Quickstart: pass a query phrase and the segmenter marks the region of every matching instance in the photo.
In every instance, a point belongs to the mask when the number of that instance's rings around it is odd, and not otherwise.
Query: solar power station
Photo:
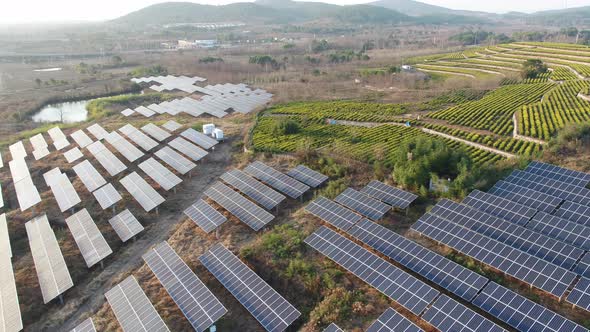
[[[135,217],[127,208],[109,220],[109,223],[115,231],[121,240],[121,241],[125,242],[132,238],[136,235],[140,233],[144,228]]]
[[[65,219],[66,223],[71,232],[78,247],[86,263],[88,268],[93,266],[101,261],[112,253],[111,249],[96,225],[94,221],[86,209],[85,208]]]
[[[196,164],[181,155],[168,146],[165,146],[153,154],[155,155],[179,173],[183,175],[190,172],[194,168],[196,167]]]
[[[388,308],[383,314],[379,316],[377,320],[368,327],[367,332],[385,332],[389,331],[410,332],[419,332],[423,330],[406,318],[391,308]]]
[[[414,194],[405,191],[385,184],[381,182],[374,180],[362,189],[361,192],[369,196],[385,203],[391,206],[402,209],[406,209],[410,204],[418,198],[418,196]]]
[[[170,296],[178,306],[195,330],[200,332],[206,330],[228,311],[195,274],[177,254],[167,242],[162,242],[142,256],[144,260],[164,287]]]
[[[133,172],[121,179],[120,182],[125,188],[133,197],[143,208],[147,212],[152,210],[165,201],[165,199],[156,191],[142,178],[135,172]]]
[[[124,332],[168,332],[169,330],[133,276],[130,276],[104,294],[117,319]]]
[[[317,188],[327,181],[329,177],[311,169],[303,165],[299,165],[287,172],[287,175],[313,188]]]
[[[137,166],[143,171],[159,185],[165,190],[167,191],[173,188],[183,181],[177,176],[153,158],[151,157],[144,161]]]
[[[391,210],[391,206],[372,198],[365,194],[348,187],[347,189],[335,198],[334,201],[360,214],[373,220],[378,220],[384,217],[387,212]]]
[[[213,147],[218,144],[218,141],[206,135],[191,128],[189,128],[182,132],[180,135],[185,138],[189,141],[193,143],[198,145],[204,149],[207,150]]]
[[[280,192],[294,199],[297,199],[310,189],[310,187],[278,171],[273,168],[262,163],[262,162],[257,161],[248,165],[244,170],[247,173],[274,188]]]
[[[346,231],[363,218],[361,216],[346,208],[324,197],[320,197],[315,200],[306,206],[305,210],[310,213],[333,226]]]
[[[96,332],[96,329],[92,320],[92,318],[88,318],[74,328],[69,332]]]
[[[57,297],[73,286],[73,282],[60,249],[54,233],[50,226],[46,215],[42,215],[31,220],[25,223],[29,243],[43,298],[45,304]]]
[[[224,286],[261,324],[268,331],[283,331],[296,320],[300,316],[300,312],[279,294],[237,257],[221,244],[216,244],[198,259]]]
[[[229,184],[265,208],[270,210],[278,206],[286,197],[258,181],[240,170],[234,169],[223,174],[220,178],[225,182]]]
[[[201,229],[207,233],[210,233],[222,224],[228,219],[200,198],[198,201],[194,203],[186,209],[185,208],[184,214],[197,224]]]

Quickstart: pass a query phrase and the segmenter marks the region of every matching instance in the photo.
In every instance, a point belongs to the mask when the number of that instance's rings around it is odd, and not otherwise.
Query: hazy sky
[[[59,21],[103,20],[117,17],[155,3],[166,2],[162,0],[74,0],[6,0],[0,7],[0,24],[5,23],[40,22]],[[500,13],[510,11],[516,11],[531,12],[548,9],[561,9],[566,6],[571,7],[590,5],[590,0],[489,0],[485,1],[477,0],[423,0],[422,2],[458,9],[479,10]],[[344,5],[370,2],[374,0],[325,0],[325,2]],[[202,0],[190,2],[219,5],[239,1],[231,0]]]

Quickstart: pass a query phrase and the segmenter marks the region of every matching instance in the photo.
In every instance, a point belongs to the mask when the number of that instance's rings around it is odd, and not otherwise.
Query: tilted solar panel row
[[[530,188],[524,187],[504,181],[498,181],[493,188],[489,190],[490,194],[496,195],[535,209],[541,211],[552,213],[563,200],[561,198],[543,193]]]
[[[531,173],[516,170],[505,180],[508,182],[535,190],[567,200],[573,201],[585,205],[590,205],[590,190],[582,187],[565,183]]]
[[[553,179],[559,181],[575,185],[582,187],[586,187],[590,182],[590,174],[569,169],[564,168],[550,164],[540,162],[536,161],[532,161],[525,170],[527,172]]]
[[[361,216],[346,208],[324,197],[319,197],[307,205],[304,209],[308,212],[339,229],[347,230],[363,218]]]
[[[365,194],[348,187],[347,189],[335,198],[334,201],[373,220],[381,219],[392,207],[372,198]]]
[[[361,189],[361,192],[366,194],[387,204],[398,208],[403,209],[407,208],[410,204],[418,198],[418,196],[412,193],[390,186],[378,181],[372,180],[368,185]]]
[[[473,190],[462,202],[462,203],[505,220],[507,220],[519,225],[524,226],[535,214],[537,210],[496,195],[485,193],[478,190]]]

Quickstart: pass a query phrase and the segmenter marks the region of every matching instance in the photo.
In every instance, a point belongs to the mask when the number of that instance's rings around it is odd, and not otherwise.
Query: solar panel
[[[169,331],[165,324],[133,276],[130,276],[104,294],[115,315],[124,332],[150,332]]]
[[[505,198],[540,211],[551,213],[562,201],[562,199],[557,197],[540,192],[529,188],[520,186],[503,181],[498,181],[488,193]]]
[[[366,195],[351,188],[347,188],[346,190],[336,197],[334,201],[350,209],[359,213],[364,216],[374,220],[381,219],[391,208],[391,207]]]
[[[9,146],[9,149],[13,160],[26,158],[27,154],[27,153],[23,144],[21,140]]]
[[[409,269],[455,294],[460,297],[468,301],[472,300],[475,296],[487,283],[488,279],[400,235],[386,228],[368,220],[364,219],[348,231],[349,234],[376,250]]]
[[[88,318],[85,320],[69,332],[96,332],[96,331],[92,318]]]
[[[103,167],[111,176],[115,176],[119,173],[123,171],[127,168],[111,151],[106,148],[102,142],[97,141],[87,147],[91,153]]]
[[[140,158],[144,155],[141,151],[129,142],[116,132],[113,131],[105,137],[106,141],[110,143],[118,152],[130,162],[134,162],[136,160]]]
[[[519,331],[524,332],[532,331],[547,332],[561,332],[565,331],[580,332],[586,332],[586,329],[548,309],[508,289],[491,281],[476,298],[472,303],[476,306],[505,322]]]
[[[55,167],[49,171],[44,173],[43,176],[47,186],[53,186],[59,179],[62,174],[59,168]]]
[[[299,165],[287,172],[287,175],[309,186],[314,188],[318,187],[328,180],[330,178],[322,174],[307,167],[303,165]]]
[[[106,241],[88,212],[85,208],[65,219],[66,223],[86,263],[88,268],[93,266],[111,254],[112,250]]]
[[[183,126],[172,120],[170,120],[163,124],[162,127],[171,132],[173,132],[181,128]]]
[[[5,213],[1,213],[3,214],[0,214],[0,254],[2,253],[6,253],[10,257],[12,257],[12,253],[10,243],[9,234],[8,230],[6,217]]]
[[[37,189],[32,181],[31,177],[27,177],[17,182],[14,183],[15,190],[17,195],[17,199],[19,203],[20,210],[24,211],[37,204],[41,202],[41,198]]]
[[[189,172],[196,167],[196,164],[181,155],[168,146],[165,146],[153,154],[155,155],[167,164],[173,168],[179,173],[184,175]]]
[[[575,278],[575,274],[553,264],[543,261],[536,257],[474,232],[465,228],[449,222],[432,214],[425,214],[411,228],[417,232],[446,245],[464,254],[504,272],[509,275],[554,295],[561,297]]]
[[[583,254],[583,250],[574,247],[555,240],[538,232],[532,230],[492,216],[464,205],[443,198],[430,212],[430,213],[441,217],[451,222],[491,238],[497,241],[564,268],[569,269],[574,266],[579,257]]]
[[[204,201],[200,199],[194,203],[185,210],[184,213],[186,215],[202,229],[207,233],[209,233],[214,230],[226,221],[228,219]]]
[[[590,228],[567,220],[556,216],[553,216],[543,212],[539,212],[527,225],[526,227],[538,232],[559,240],[563,242],[582,249],[590,250]]]
[[[26,161],[23,159],[15,159],[11,161],[10,160],[9,165],[10,169],[12,178],[14,183],[18,182],[28,177],[30,178],[30,174]]]
[[[177,176],[153,158],[151,157],[138,165],[141,170],[142,170],[165,190],[170,190],[183,181]]]
[[[258,161],[256,161],[248,165],[244,170],[247,173],[264,182],[270,186],[292,198],[296,199],[303,195],[310,188],[306,185]]]
[[[81,151],[76,147],[73,148],[69,150],[64,153],[64,156],[68,163],[72,163],[77,160],[83,157],[83,155]]]
[[[8,237],[8,232],[5,215],[0,215],[1,232],[0,241],[2,241],[0,253],[0,304],[0,314],[2,318],[0,321],[0,330],[5,331],[20,331],[23,327],[17,292],[13,268],[11,260],[12,254]]]
[[[159,114],[163,114],[166,113],[164,109],[157,104],[151,104],[146,107],[154,111]]]
[[[50,154],[49,150],[46,148],[42,148],[38,150],[33,150],[32,153],[35,159],[35,160],[39,160]]]
[[[560,167],[553,165],[536,161],[532,161],[527,167],[524,171],[549,178],[559,181],[575,185],[582,187],[586,187],[590,182],[590,174]]]
[[[66,147],[70,144],[66,137],[63,133],[59,127],[54,127],[50,129],[49,128],[48,133],[53,140],[53,144],[56,149],[57,150],[61,150]]]
[[[128,124],[118,130],[120,131],[136,144],[141,147],[145,151],[149,151],[154,148],[158,146],[159,144],[151,138],[130,124]]]
[[[142,130],[157,141],[159,142],[163,141],[167,139],[172,136],[169,133],[157,126],[151,123],[149,123],[141,128]]]
[[[204,194],[235,216],[254,230],[257,231],[266,226],[269,222],[273,220],[274,216],[250,201],[230,188],[220,182],[217,182],[207,189]]]
[[[194,161],[198,161],[205,157],[208,153],[208,152],[195,145],[180,137],[178,137],[168,143],[168,145],[180,152]]]
[[[90,126],[86,129],[98,140],[101,140],[105,138],[108,134],[108,132],[98,124],[94,124]]]
[[[142,178],[135,172],[133,172],[121,179],[120,182],[125,188],[144,209],[147,213],[148,212],[155,208],[166,200],[156,191]]]
[[[374,180],[362,189],[361,188],[361,192],[394,207],[398,208],[403,209],[407,208],[412,202],[418,198],[418,196],[414,194],[405,191],[385,184],[381,182]]]
[[[325,332],[344,332],[343,330],[338,327],[335,323],[331,323],[327,328],[322,331]]]
[[[121,200],[122,196],[118,192],[111,183],[109,183],[94,191],[93,194],[95,198],[99,203],[103,210],[111,207]]]
[[[88,160],[84,160],[73,167],[73,169],[76,173],[89,192],[92,192],[99,188],[107,183],[105,179],[102,176],[94,167]]]
[[[30,138],[30,142],[33,147],[34,150],[38,150],[47,149],[48,145],[44,138],[44,136],[40,133],[35,135]]]
[[[305,242],[312,247],[381,292],[413,313],[418,315],[439,295],[438,291],[372,253],[348,239],[326,227],[322,226],[307,238]]]
[[[109,222],[121,240],[125,242],[132,238],[143,230],[144,228],[135,217],[128,209],[124,210],[109,220]]]
[[[4,165],[1,153],[0,154],[0,167],[1,169]]]
[[[495,216],[512,222],[519,225],[523,226],[534,216],[537,211],[534,209],[526,206],[501,197],[486,193],[478,190],[474,190],[464,199],[462,203],[484,212],[488,213]]]
[[[162,242],[142,256],[144,260],[164,287],[170,296],[175,302],[196,331],[205,331],[220,318],[227,313],[227,310],[195,274],[177,254],[167,242]]]
[[[189,128],[182,132],[180,135],[193,143],[198,145],[207,150],[218,144],[218,141],[206,135],[191,128]]]
[[[72,208],[82,201],[81,200],[72,184],[69,179],[65,174],[60,174],[56,179],[50,187],[53,194],[57,202],[61,212],[67,211],[68,209]]]
[[[73,282],[70,275],[56,238],[50,226],[46,215],[42,215],[29,221],[25,224],[30,247],[45,305],[46,304],[73,286]]]
[[[294,307],[238,258],[221,244],[216,244],[198,259],[224,286],[261,324],[268,331],[283,331],[300,316],[300,312]]]
[[[584,255],[574,269],[574,272],[585,277],[590,278],[590,254],[586,253],[588,254]]]
[[[397,332],[419,332],[423,330],[406,318],[391,308],[388,308],[383,314],[379,316],[377,320],[372,324],[371,324],[367,330],[367,332],[384,332],[388,331]]]
[[[125,116],[126,117],[133,115],[136,112],[133,110],[128,108],[126,109],[122,111],[121,110],[121,114]]]
[[[567,301],[572,304],[587,311],[590,311],[590,279],[582,277],[577,283],[568,296]]]
[[[92,139],[83,131],[81,130],[77,130],[71,134],[71,136],[74,140],[80,147],[80,148],[84,148],[89,145],[93,143]]]
[[[435,302],[424,314],[421,319],[423,319],[441,331],[466,332],[470,331],[485,332],[501,332],[506,330],[468,308],[458,302],[443,294]]]
[[[361,216],[342,206],[326,198],[320,196],[315,200],[306,206],[305,210],[310,213],[328,223],[342,230],[347,230],[363,218]]]
[[[134,111],[146,117],[150,117],[156,114],[155,112],[143,106],[140,106],[136,108],[135,107]]]
[[[569,201],[565,201],[559,208],[555,213],[556,216],[567,219],[576,223],[582,225],[590,227],[590,206],[583,205]]]
[[[531,173],[516,170],[505,180],[508,182],[535,190],[567,200],[573,201],[585,205],[590,205],[590,190],[585,188],[558,181]]]
[[[247,196],[267,209],[272,209],[279,205],[286,197],[258,181],[240,170],[234,169],[223,174],[220,178],[224,181],[237,189]]]

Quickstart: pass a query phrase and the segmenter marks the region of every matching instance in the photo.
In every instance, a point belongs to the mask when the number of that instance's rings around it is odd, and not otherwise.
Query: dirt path
[[[177,189],[177,193],[166,194],[167,200],[161,207],[159,215],[151,214],[149,224],[144,231],[137,236],[137,241],[126,244],[113,254],[100,274],[84,283],[79,283],[71,290],[65,294],[65,304],[61,306],[54,306],[43,315],[37,322],[26,327],[30,331],[67,331],[75,327],[87,314],[96,312],[105,301],[104,293],[118,281],[120,276],[142,265],[143,261],[141,256],[152,246],[169,238],[179,222],[183,219],[183,210],[191,203],[195,201],[202,192],[222,174],[232,162],[231,141],[227,141],[215,147],[217,149],[208,155],[204,162],[199,163],[191,178],[184,176],[183,182]],[[141,220],[142,224],[146,225],[145,221]]]
[[[421,71],[428,72],[436,73],[453,75],[467,77],[475,79],[476,77],[473,75],[461,73],[453,72],[442,71],[419,68],[420,67],[416,68]]]
[[[525,136],[518,134],[518,123],[517,118],[515,113],[512,118],[513,122],[513,128],[514,126],[513,134],[513,138],[526,141],[537,143],[543,145],[547,144],[547,142],[542,140],[533,138],[531,137]]]

